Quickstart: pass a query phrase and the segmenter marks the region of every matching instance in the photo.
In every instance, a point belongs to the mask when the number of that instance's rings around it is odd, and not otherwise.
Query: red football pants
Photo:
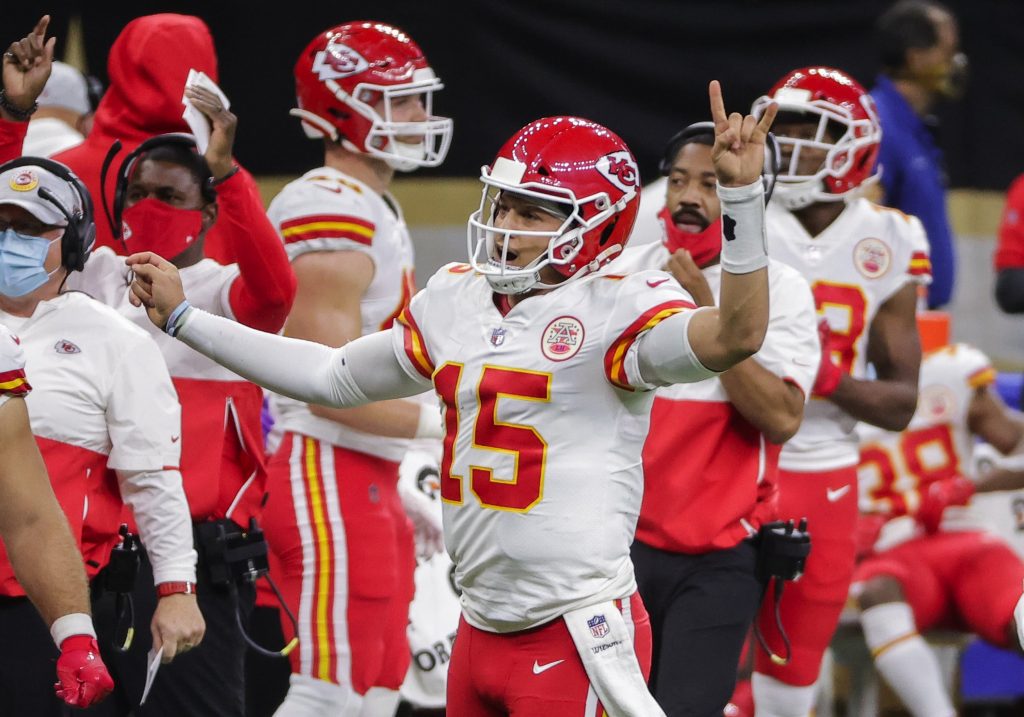
[[[781,622],[791,642],[791,659],[785,666],[774,664],[762,648],[756,649],[755,670],[793,686],[809,686],[817,680],[822,657],[831,640],[846,601],[855,566],[855,546],[854,533],[858,512],[858,486],[855,466],[817,473],[779,472],[779,520],[807,518],[811,541],[811,551],[806,563],[805,572],[799,580],[786,584],[781,604]],[[784,646],[776,625],[771,588],[765,596],[757,622],[773,653],[784,655]]]
[[[448,672],[447,716],[455,717],[603,717],[603,709],[591,685],[576,647],[563,620],[559,619],[529,630],[505,634],[490,633],[473,627],[461,618]],[[652,635],[648,615],[637,592],[628,600],[615,600],[632,632],[636,657],[645,679],[650,676]]]
[[[409,606],[414,592],[415,552],[412,527],[404,511],[397,492],[398,464],[297,434],[287,433],[269,466],[267,487],[269,495],[264,514],[265,534],[271,549],[271,571],[298,622],[299,645],[291,655],[292,672],[351,687],[360,694],[375,686],[398,690],[411,661],[406,632]],[[281,611],[285,637],[290,639],[296,631]]]
[[[1011,646],[1009,629],[1024,580],[1024,564],[1012,549],[996,536],[980,532],[948,532],[913,539],[866,559],[856,568],[855,581],[862,582],[884,574],[900,581],[907,603],[911,606],[919,633],[934,627],[944,627],[976,633],[991,643],[1004,648]]]

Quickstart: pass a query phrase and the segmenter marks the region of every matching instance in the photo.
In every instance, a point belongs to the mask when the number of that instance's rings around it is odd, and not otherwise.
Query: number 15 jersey
[[[626,277],[597,273],[519,302],[505,316],[495,307],[489,283],[465,264],[443,266],[398,320],[393,331],[396,353],[410,376],[431,379],[443,405],[446,431],[440,477],[446,544],[456,567],[455,578],[467,622],[492,633],[518,631],[548,622],[573,609],[631,594],[636,588],[629,554],[642,498],[641,450],[647,431],[654,387],[639,376],[637,352],[644,333],[674,314],[694,308],[689,296],[663,272],[642,272]],[[713,374],[697,364],[689,372],[696,381]]]

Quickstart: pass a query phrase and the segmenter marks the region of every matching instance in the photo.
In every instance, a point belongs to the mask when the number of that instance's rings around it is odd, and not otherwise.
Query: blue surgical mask
[[[59,238],[53,240],[16,233],[13,229],[8,228],[0,234],[0,294],[9,297],[22,297],[42,286],[57,269],[52,272],[47,272],[44,267],[50,245]]]

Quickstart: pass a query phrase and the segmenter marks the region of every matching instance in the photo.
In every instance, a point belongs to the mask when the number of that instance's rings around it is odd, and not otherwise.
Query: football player
[[[929,278],[927,242],[919,220],[874,204],[858,195],[877,178],[875,164],[881,131],[869,94],[848,74],[832,68],[813,67],[791,71],[754,105],[755,116],[770,105],[780,108],[774,132],[782,148],[782,164],[766,219],[771,256],[799,270],[811,285],[821,321],[822,355],[812,395],[799,431],[783,448],[779,464],[779,518],[788,519],[807,517],[814,544],[801,579],[789,587],[782,601],[781,616],[792,643],[787,662],[758,650],[753,685],[758,717],[804,717],[809,713],[821,660],[845,602],[854,567],[858,448],[853,426],[859,420],[891,430],[903,430],[915,412],[920,351],[914,316],[920,288]],[[787,657],[769,600],[764,603],[758,623],[776,657]]]
[[[1020,646],[1014,610],[1021,605],[1024,564],[1008,544],[986,530],[980,516],[974,515],[968,503],[973,493],[999,488],[994,476],[978,484],[969,476],[975,439],[981,438],[1003,454],[1019,453],[1024,446],[1024,424],[1003,405],[993,388],[996,375],[987,357],[974,347],[940,340],[926,353],[921,366],[919,405],[906,431],[890,432],[863,423],[858,427],[862,455],[858,470],[863,533],[869,555],[857,566],[852,592],[857,598],[865,639],[880,673],[915,717],[953,717],[956,713],[936,658],[920,633],[937,626],[969,631],[1000,647]]]
[[[441,437],[436,401],[390,401],[353,409],[337,409],[274,395],[272,405],[279,448],[270,465],[265,530],[273,555],[272,572],[298,620],[299,647],[292,654],[291,688],[279,714],[321,715],[345,708],[362,715],[392,715],[411,658],[406,633],[415,565],[413,534],[397,489],[399,465],[411,437]],[[451,119],[432,116],[433,97],[443,86],[417,44],[400,29],[380,22],[350,22],[317,34],[300,55],[294,69],[298,108],[293,110],[307,136],[323,142],[324,162],[284,188],[267,210],[283,241],[298,281],[297,295],[284,334],[337,347],[363,335],[389,328],[414,294],[413,246],[399,206],[388,190],[396,172],[439,165],[446,155],[452,132]],[[419,528],[431,529],[430,517],[413,513]],[[283,625],[289,638],[294,630],[290,620]]]
[[[770,323],[760,351],[715,379],[659,388],[653,405],[650,430],[643,451],[645,490],[632,554],[640,593],[651,616],[654,641],[651,688],[667,715],[720,715],[733,691],[740,652],[765,588],[756,573],[758,529],[775,518],[778,457],[782,444],[797,432],[816,374],[817,362],[807,358],[820,355],[814,300],[806,280],[795,270],[772,259],[769,264]],[[659,217],[663,225],[662,240],[627,248],[607,269],[618,273],[666,267],[701,307],[720,303],[722,213],[716,190],[713,160],[714,124],[702,121],[683,130],[669,141],[661,168],[668,181]],[[773,182],[772,153],[767,153],[766,182]]]
[[[655,386],[708,378],[757,352],[768,324],[768,282],[763,228],[763,144],[775,111],[769,108],[759,120],[725,112],[717,81],[710,88],[717,138],[712,152],[723,205],[722,306],[696,309],[687,294],[663,272],[641,272],[625,277],[604,275],[598,270],[622,250],[636,215],[640,173],[628,147],[612,131],[582,118],[556,117],[534,121],[516,133],[483,171],[482,207],[469,218],[470,263],[443,266],[389,330],[365,336],[339,349],[256,332],[189,307],[172,264],[150,254],[133,255],[134,291],[157,325],[240,373],[275,390],[314,403],[344,406],[415,394],[432,385],[442,401],[445,428],[440,480],[446,545],[455,565],[463,612],[449,670],[448,709],[453,716],[591,714],[601,706],[611,715],[662,714],[647,689],[641,665],[649,665],[650,627],[637,592],[629,553],[642,494],[641,452]]]

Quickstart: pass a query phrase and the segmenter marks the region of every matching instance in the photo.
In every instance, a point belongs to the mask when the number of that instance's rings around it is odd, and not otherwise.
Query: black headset
[[[104,208],[113,234],[117,239],[122,239],[122,217],[125,206],[128,182],[133,171],[140,158],[157,147],[171,145],[179,145],[198,153],[195,136],[185,133],[168,133],[152,137],[144,141],[124,158],[117,173],[114,190],[113,211],[107,205],[105,192],[103,196]],[[101,171],[101,186],[106,186],[106,175],[115,157],[122,148],[120,140],[114,142],[104,161]],[[212,176],[202,191],[204,199],[210,200],[208,194],[212,189]]]
[[[691,124],[679,131],[671,137],[666,145],[658,165],[659,174],[667,177],[671,172],[673,163],[682,147],[700,137],[707,137],[713,145],[715,136],[715,127],[712,121],[704,121]],[[765,203],[769,201],[775,186],[781,162],[781,149],[775,135],[769,132],[766,138],[765,151],[765,165],[762,174],[765,187]]]
[[[55,206],[68,222],[61,240],[61,264],[70,272],[82,270],[95,243],[96,231],[94,219],[93,204],[89,191],[77,175],[65,165],[54,160],[40,157],[24,156],[0,165],[0,173],[20,167],[37,167],[51,173],[71,186],[79,198],[80,208],[67,207],[51,192],[45,187],[40,186],[37,191],[40,197]]]

